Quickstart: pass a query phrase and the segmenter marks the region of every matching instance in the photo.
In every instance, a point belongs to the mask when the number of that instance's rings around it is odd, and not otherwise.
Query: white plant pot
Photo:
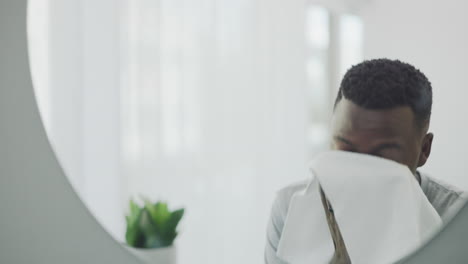
[[[125,246],[135,255],[145,263],[152,264],[176,264],[176,248],[174,245],[169,247],[152,249],[138,248],[134,248],[127,245]]]

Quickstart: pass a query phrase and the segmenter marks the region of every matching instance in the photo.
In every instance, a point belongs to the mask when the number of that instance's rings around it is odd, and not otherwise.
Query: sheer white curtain
[[[274,192],[284,184],[306,177],[306,130],[304,50],[304,3],[300,1],[226,0],[166,0],[158,1],[136,0],[126,2],[124,7],[125,27],[122,36],[122,126],[123,168],[126,197],[143,195],[152,199],[166,199],[172,207],[186,206],[186,212],[178,241],[180,263],[262,263],[265,229]]]
[[[324,46],[320,54],[305,38],[317,38],[317,33],[330,31],[326,9],[308,9],[314,1],[296,0],[198,0],[31,0],[35,3],[30,20],[32,48],[33,70],[40,107],[54,148],[70,180],[92,212],[109,232],[120,241],[124,241],[125,225],[124,217],[130,197],[166,200],[172,208],[186,207],[186,214],[180,226],[180,234],[176,241],[180,263],[262,263],[266,226],[275,191],[288,184],[308,177],[307,159],[315,150],[325,146],[327,122],[331,104],[329,77],[337,75],[327,65],[338,59],[333,49]],[[310,68],[311,60],[319,56],[319,61]],[[317,14],[306,10],[320,10],[323,22]],[[327,44],[339,45],[331,37]],[[339,34],[332,30],[330,37]]]

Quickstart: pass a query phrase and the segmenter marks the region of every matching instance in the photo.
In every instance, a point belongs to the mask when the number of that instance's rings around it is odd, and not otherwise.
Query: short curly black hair
[[[424,74],[413,66],[398,60],[382,59],[374,59],[372,60],[367,60],[351,67],[344,76],[339,89],[337,97],[335,101],[335,106],[343,97],[364,108],[378,110],[389,109],[401,106],[409,106],[415,114],[415,119],[421,126],[430,119],[432,104],[432,89],[431,84]]]

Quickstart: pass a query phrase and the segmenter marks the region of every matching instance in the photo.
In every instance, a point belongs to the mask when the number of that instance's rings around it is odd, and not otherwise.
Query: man
[[[423,73],[411,65],[396,60],[382,59],[376,59],[363,62],[352,67],[344,76],[335,102],[331,130],[331,149],[349,151],[377,156],[395,161],[408,166],[418,181],[424,193],[436,211],[443,219],[464,200],[464,193],[454,187],[419,173],[417,169],[425,164],[430,156],[432,143],[434,135],[428,132],[432,103],[432,89],[430,83]],[[288,211],[289,202],[294,193],[305,188],[307,182],[302,182],[286,187],[279,191],[273,206],[267,232],[267,242],[265,250],[265,262],[270,264],[277,263],[285,263],[275,255]],[[325,210],[330,231],[335,247],[335,254],[331,263],[349,263],[349,257],[338,227],[333,216],[333,210]],[[322,191],[322,199],[324,208],[331,208],[327,200]]]

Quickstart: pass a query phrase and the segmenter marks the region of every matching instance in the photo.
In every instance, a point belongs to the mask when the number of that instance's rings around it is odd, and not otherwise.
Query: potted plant
[[[148,199],[144,199],[144,205],[140,206],[132,200],[129,201],[130,208],[129,213],[126,217],[127,228],[126,231],[126,242],[133,252],[139,257],[147,263],[170,264],[176,263],[176,250],[173,244],[174,240],[177,236],[177,226],[184,214],[184,208],[173,211],[169,211],[167,203],[160,201],[152,204]]]

